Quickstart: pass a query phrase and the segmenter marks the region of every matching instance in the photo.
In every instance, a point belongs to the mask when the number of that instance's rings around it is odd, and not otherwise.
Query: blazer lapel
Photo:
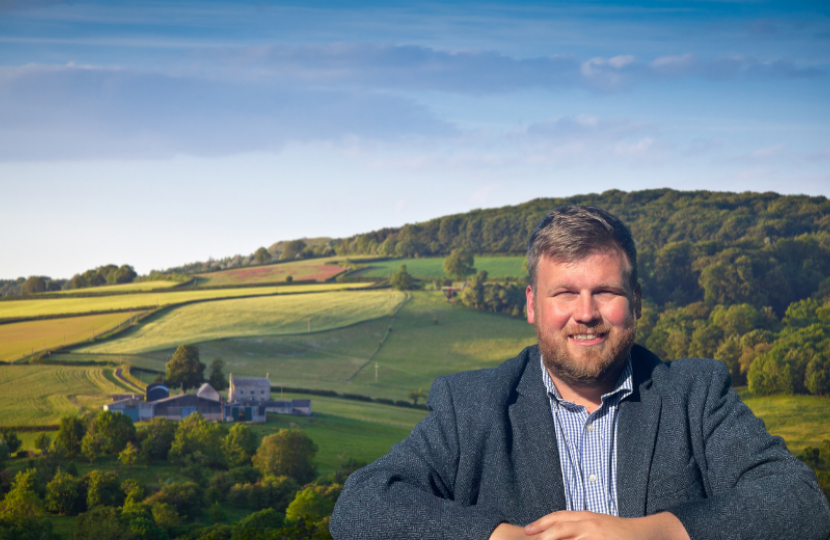
[[[633,383],[633,393],[620,403],[617,439],[617,498],[620,517],[640,517],[645,515],[647,491],[650,472],[658,431],[661,407],[661,399],[659,394],[652,386],[651,373],[655,366],[661,364],[658,358],[647,351],[635,345],[632,351]]]
[[[539,357],[538,352],[530,355],[523,374],[517,386],[516,402],[510,405],[508,413],[514,430],[514,465],[517,476],[516,480],[522,494],[523,514],[529,522],[554,511],[566,509],[566,503],[560,463],[549,400],[543,384]]]

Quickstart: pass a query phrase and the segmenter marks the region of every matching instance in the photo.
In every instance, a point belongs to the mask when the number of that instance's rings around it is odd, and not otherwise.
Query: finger
[[[557,521],[551,525],[548,529],[533,537],[538,540],[574,540],[584,538],[585,529],[584,528],[584,522],[580,521]]]
[[[548,514],[529,524],[525,528],[525,534],[530,535],[537,534],[548,529],[556,523],[582,520],[587,518],[594,513],[586,511],[559,511]]]

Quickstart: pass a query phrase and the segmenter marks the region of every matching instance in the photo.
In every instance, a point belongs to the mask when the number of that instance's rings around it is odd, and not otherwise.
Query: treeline
[[[77,289],[107,285],[123,284],[133,282],[138,276],[132,266],[128,265],[117,266],[112,264],[92,268],[80,274],[75,274],[69,281],[69,288],[73,289]]]
[[[318,478],[313,460],[318,447],[299,429],[283,429],[260,440],[246,424],[236,424],[229,428],[206,420],[196,413],[177,423],[158,417],[136,429],[128,416],[104,411],[93,417],[64,416],[52,441],[47,433],[41,433],[35,443],[41,455],[31,457],[27,469],[13,475],[11,470],[2,470],[2,463],[21,443],[14,433],[4,432],[0,439],[0,538],[57,540],[46,514],[78,515],[74,539],[85,540],[90,538],[223,540],[260,539],[330,539],[328,521],[346,476],[364,464],[346,459],[332,475]],[[171,463],[189,480],[176,482],[141,483],[127,474],[137,462],[149,465]],[[81,477],[74,460],[83,459],[93,465],[104,456],[116,456],[120,465],[117,471],[92,470]],[[225,523],[231,508],[247,510],[254,513],[231,525]],[[204,526],[194,521],[206,514],[214,525]]]
[[[0,296],[14,296],[24,294],[33,294],[42,292],[59,291],[66,288],[67,280],[61,279],[53,279],[47,276],[31,276],[28,278],[20,277],[15,280],[0,280]]]

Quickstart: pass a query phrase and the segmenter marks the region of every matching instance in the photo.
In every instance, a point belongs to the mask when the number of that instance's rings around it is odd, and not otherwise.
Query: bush
[[[163,487],[157,492],[146,499],[144,503],[153,506],[160,503],[170,505],[180,515],[187,518],[192,518],[201,515],[203,510],[202,500],[203,490],[199,485],[193,482],[186,482],[167,485]]]

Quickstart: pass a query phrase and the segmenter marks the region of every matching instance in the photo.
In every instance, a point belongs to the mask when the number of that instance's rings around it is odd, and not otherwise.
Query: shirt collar
[[[601,397],[601,402],[605,403],[607,399],[619,393],[618,401],[621,401],[630,395],[633,390],[631,356],[629,351],[623,368],[613,389]],[[540,353],[540,359],[543,381],[550,399],[555,401],[559,404],[573,404],[562,398],[547,371],[544,364],[542,355]]]

